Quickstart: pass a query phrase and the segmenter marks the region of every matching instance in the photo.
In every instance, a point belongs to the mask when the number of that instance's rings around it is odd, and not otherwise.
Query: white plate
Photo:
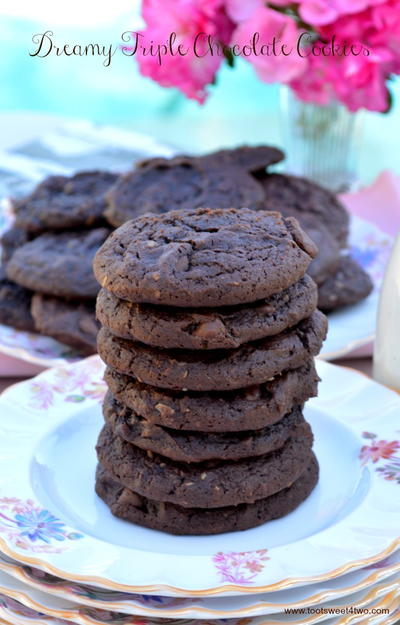
[[[67,581],[35,568],[20,564],[0,554],[0,569],[32,588],[65,600],[104,610],[129,614],[165,617],[218,618],[230,618],[236,616],[266,614],[281,612],[288,608],[302,608],[318,605],[338,598],[342,599],[353,593],[367,589],[380,583],[392,575],[400,575],[400,552],[397,551],[385,560],[327,581],[300,587],[269,593],[210,598],[206,597],[186,598],[121,593]]]
[[[34,378],[8,389],[0,399],[0,549],[14,559],[37,567],[62,578],[115,590],[150,594],[188,596],[269,592],[329,579],[384,559],[400,545],[400,446],[398,431],[400,400],[397,394],[352,371],[319,361],[318,370],[322,380],[319,397],[307,403],[306,415],[315,432],[315,449],[321,465],[320,483],[313,493],[296,511],[284,518],[247,531],[207,537],[175,537],[129,524],[113,517],[94,492],[95,442],[101,423],[100,401],[104,393],[103,366],[97,356],[75,364],[49,370]]]
[[[199,625],[221,625],[228,622],[232,625],[312,625],[319,623],[326,625],[347,625],[351,623],[372,623],[381,622],[382,610],[388,611],[384,618],[383,623],[393,622],[391,617],[395,617],[399,604],[399,588],[398,583],[387,590],[380,588],[376,588],[375,597],[372,601],[365,597],[351,597],[351,602],[334,602],[316,607],[314,613],[307,614],[308,610],[304,614],[283,614],[225,620],[199,620],[195,621],[184,619],[177,620],[129,616],[112,612],[96,610],[87,610],[87,614],[82,611],[76,611],[76,620],[71,620],[68,610],[53,610],[29,597],[25,593],[18,590],[8,590],[6,594],[0,593],[0,617],[7,619],[11,622],[24,625],[30,621],[34,621],[43,625],[54,625],[58,623],[76,623],[80,625],[103,625],[107,623],[117,623],[121,625],[163,625],[168,623],[172,625],[189,625],[195,623]],[[51,613],[63,614],[63,617],[51,616]],[[337,618],[331,618],[330,614],[339,614]]]
[[[0,571],[0,594],[14,599],[20,602],[25,606],[54,618],[63,619],[84,625],[102,625],[107,622],[110,611],[104,607],[99,609],[81,605],[38,590]],[[291,610],[304,609],[304,615],[300,612],[299,619],[294,619],[296,612],[292,613],[290,622],[313,623],[318,621],[318,616],[327,618],[328,609],[344,609],[351,606],[359,610],[364,607],[374,602],[383,601],[388,597],[389,593],[400,594],[400,582],[398,572],[381,582],[375,584],[371,587],[328,602],[322,602],[310,609],[310,604],[304,603],[303,609],[296,606],[289,606]],[[208,600],[219,605],[213,610],[199,609],[189,606],[190,599],[167,598],[171,606],[176,602],[187,603],[187,606],[175,615],[187,618],[202,619],[207,618],[232,618],[271,614],[271,620],[277,622],[287,622],[285,611],[289,608],[281,609],[279,614],[273,609],[261,607],[258,595],[247,597],[222,597]],[[146,610],[142,608],[132,614],[137,616],[142,615],[160,617],[171,617],[163,610],[148,605]],[[116,620],[123,625],[128,625],[132,615],[111,610]],[[246,602],[248,606],[239,608],[237,604]]]

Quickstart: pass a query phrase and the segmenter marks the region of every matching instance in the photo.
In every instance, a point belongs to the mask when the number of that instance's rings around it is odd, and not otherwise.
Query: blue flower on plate
[[[40,540],[49,544],[52,539],[59,541],[64,541],[67,537],[66,531],[64,523],[51,514],[48,510],[38,510],[33,508],[24,512],[24,514],[15,514],[16,525],[22,529],[21,536],[26,536],[32,541]]]

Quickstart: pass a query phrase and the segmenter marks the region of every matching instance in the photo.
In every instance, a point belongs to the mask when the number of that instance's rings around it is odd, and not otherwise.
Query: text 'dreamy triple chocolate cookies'
[[[96,476],[96,491],[115,516],[147,527],[176,534],[208,534],[247,529],[290,513],[308,497],[318,481],[318,463],[312,451],[313,435],[302,413],[305,401],[316,394],[318,380],[313,362],[326,335],[326,317],[316,309],[317,297],[316,285],[306,272],[318,250],[294,220],[275,212],[228,209],[188,209],[144,216],[125,223],[110,236],[97,252],[94,262],[95,274],[102,287],[97,300],[97,315],[102,327],[98,336],[98,350],[107,367],[105,378],[109,389],[103,404],[105,425],[96,444],[99,464]]]

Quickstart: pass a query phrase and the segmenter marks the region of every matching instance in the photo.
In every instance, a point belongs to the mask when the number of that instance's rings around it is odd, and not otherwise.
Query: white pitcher
[[[400,392],[400,232],[397,237],[387,266],[380,296],[374,350],[374,360],[373,375],[376,380]]]

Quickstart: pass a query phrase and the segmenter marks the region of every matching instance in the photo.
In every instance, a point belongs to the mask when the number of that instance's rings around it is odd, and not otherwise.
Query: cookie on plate
[[[242,207],[257,208],[261,207],[264,194],[262,188],[256,180],[242,168],[231,165],[225,165],[218,167],[208,167],[199,160],[188,157],[177,157],[173,159],[151,159],[120,178],[107,195],[108,207],[104,215],[113,226],[119,226],[129,220],[145,213],[161,214],[171,210],[190,209],[201,207],[217,208]]]
[[[280,449],[265,455],[233,461],[210,461],[199,463],[186,463],[174,461],[126,442],[115,434],[106,424],[100,434],[96,448],[99,461],[111,477],[127,488],[145,497],[159,501],[168,501],[184,507],[216,508],[244,503],[253,503],[258,500],[272,495],[288,487],[299,478],[311,460],[313,436],[309,425],[305,421],[293,428],[291,437]]]
[[[142,496],[126,488],[112,478],[99,463],[96,474],[96,491],[99,496],[107,504],[114,515],[123,519],[143,526],[177,535],[202,535],[236,531],[251,528],[286,515],[299,506],[309,495],[317,484],[319,471],[317,460],[312,453],[310,462],[300,476],[290,486],[271,496],[249,504],[242,504],[220,508],[187,508],[168,502],[159,502]]]
[[[7,264],[14,252],[28,241],[28,236],[25,230],[14,225],[4,233],[1,238],[1,260],[3,265]]]
[[[253,384],[261,384],[283,371],[301,366],[319,352],[327,330],[326,317],[319,311],[315,311],[310,318],[302,321],[296,326],[278,335],[247,344],[233,350],[196,351],[188,350],[162,350],[116,337],[103,327],[98,334],[98,352],[103,361],[110,367],[122,373],[133,376],[144,383],[161,388],[202,391],[217,390],[230,390],[246,387]]]
[[[99,288],[93,273],[92,264],[95,253],[104,242],[109,234],[108,228],[98,228],[90,231],[65,231],[58,233],[48,233],[42,234],[17,249],[12,256],[6,267],[7,276],[18,284],[33,291],[67,298],[94,299],[98,292]]]
[[[32,292],[20,286],[9,280],[6,276],[3,268],[0,268],[0,323],[22,331],[33,332],[35,331],[34,321],[31,314],[31,306]]]
[[[310,276],[306,276],[292,286],[279,293],[260,301],[239,306],[213,309],[177,309],[149,304],[137,304],[120,299],[105,289],[101,289],[97,299],[96,312],[99,322],[117,336],[165,348],[204,349],[227,349],[237,347],[244,343],[278,334],[284,330],[295,325],[314,311],[317,304],[317,288]]]
[[[257,212],[245,208],[241,209],[207,209],[172,211],[160,216],[146,215],[126,223],[113,233],[97,253],[94,262],[94,272],[100,284],[118,297],[134,302],[190,308],[227,306],[256,301],[284,290],[302,278],[308,266],[317,253],[315,245],[293,218],[283,219],[279,213],[261,211]]]
[[[115,434],[127,442],[176,461],[192,463],[201,462],[214,459],[225,460],[235,460],[267,454],[281,448],[289,439],[296,427],[304,421],[300,407],[296,406],[276,424],[257,430],[226,433],[193,432],[168,428],[152,423],[140,416],[131,409],[123,405],[108,392],[103,405],[103,414],[106,422],[111,428]]]
[[[46,336],[49,336],[67,345],[75,348],[85,355],[95,354],[97,350],[96,343],[96,339],[99,326],[95,318],[95,306],[94,301],[90,302],[71,302],[55,297],[38,294],[34,294],[32,298],[31,312],[34,320],[36,331]]]
[[[328,231],[338,242],[342,247],[346,246],[349,229],[349,216],[346,210],[333,193],[306,179],[286,174],[266,174],[257,178],[263,187],[265,195],[263,206],[265,210],[278,210],[285,216],[292,216],[301,221],[302,216],[307,215],[315,216],[317,222],[324,225]]]
[[[16,217],[16,226],[35,234],[48,230],[69,229],[83,227],[92,227],[97,224],[104,222],[103,213],[106,207],[104,196],[117,179],[117,174],[104,171],[82,171],[70,177],[56,175],[48,177],[35,188],[28,196],[13,201],[13,206]]]
[[[143,384],[133,377],[122,374],[110,368],[106,368],[105,377],[106,384],[117,399],[150,422],[169,428],[205,432],[233,432],[263,428],[275,424],[296,405],[301,405],[311,397],[316,397],[318,378],[312,359],[301,367],[287,371],[260,385],[254,385],[233,391],[223,392],[186,392],[161,389]]]
[[[318,305],[320,309],[329,312],[342,307],[354,304],[366,298],[373,291],[373,284],[371,279],[367,273],[360,267],[356,261],[349,256],[342,256],[337,271],[318,287]]]

